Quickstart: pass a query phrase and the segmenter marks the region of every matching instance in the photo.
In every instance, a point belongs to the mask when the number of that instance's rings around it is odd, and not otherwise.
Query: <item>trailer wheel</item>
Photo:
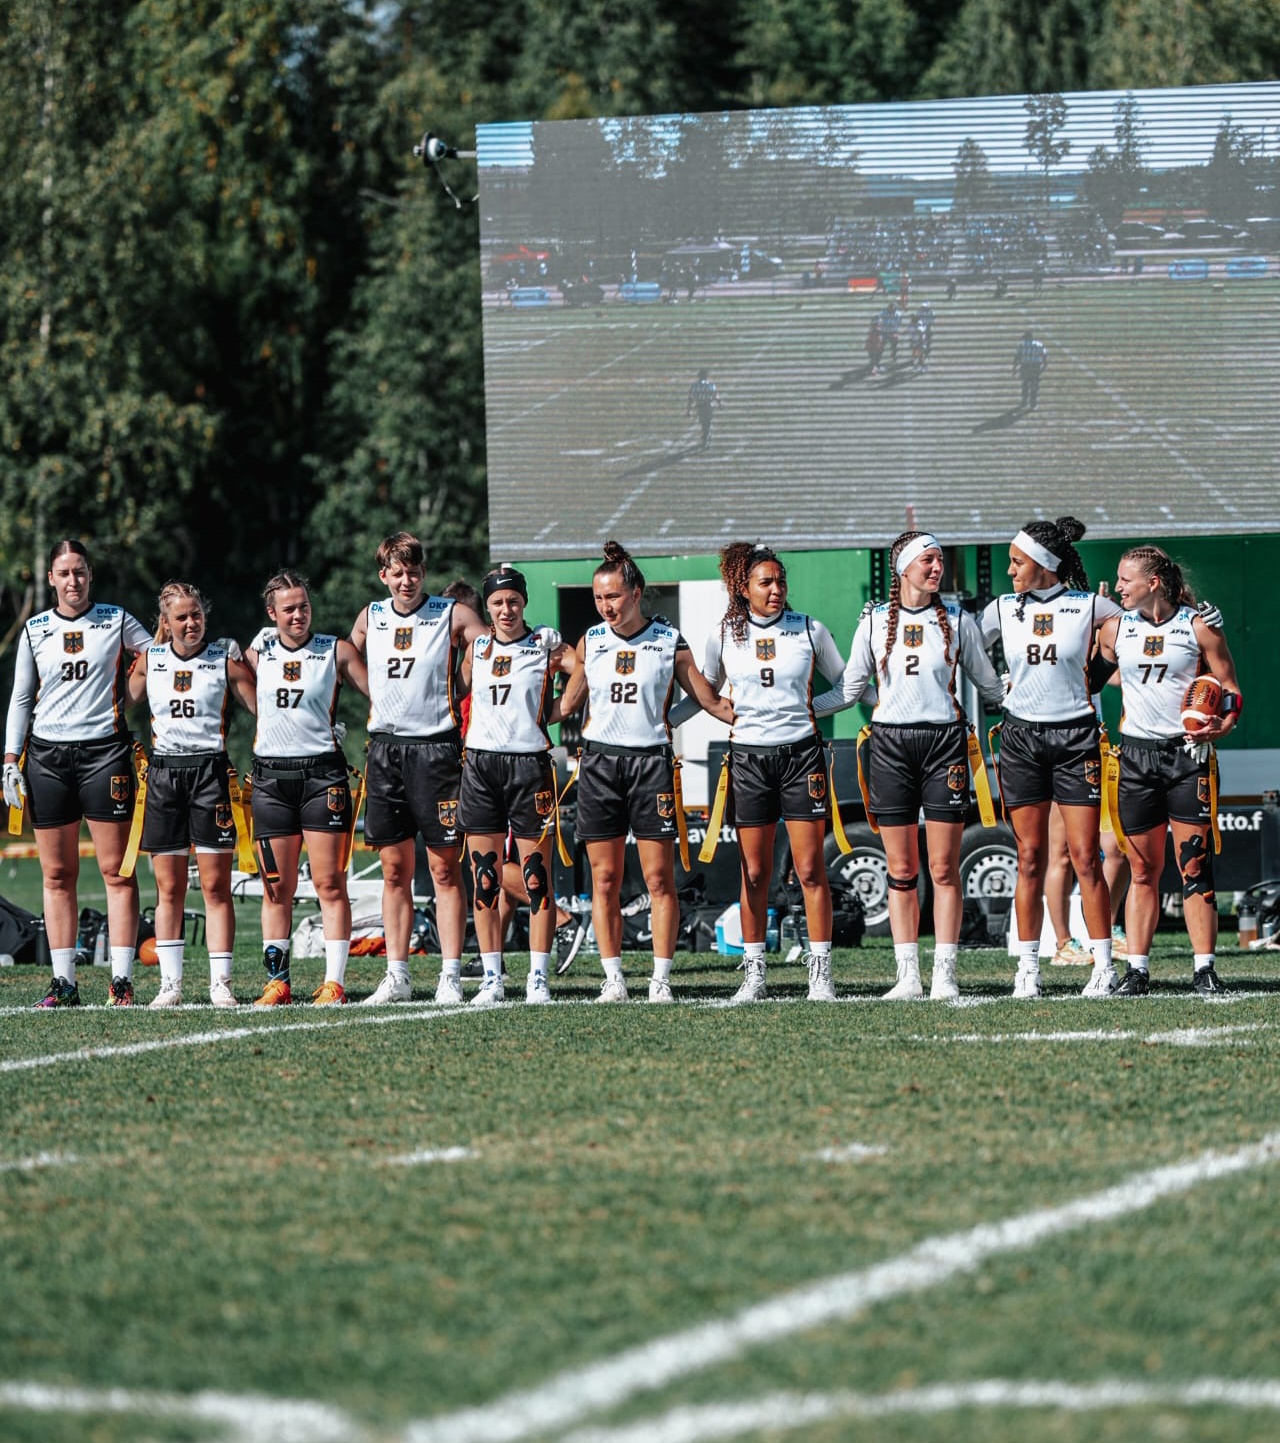
[[[1001,823],[993,828],[974,826],[966,828],[962,840],[959,861],[962,897],[993,900],[1011,902],[1015,891],[1018,872],[1016,843],[1008,824]]]

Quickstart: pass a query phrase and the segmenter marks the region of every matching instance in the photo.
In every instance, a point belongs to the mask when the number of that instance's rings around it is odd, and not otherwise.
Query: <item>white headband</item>
[[[905,544],[897,559],[896,568],[898,575],[904,574],[907,567],[922,554],[931,549],[941,549],[941,545],[935,537],[926,533],[917,536]]]
[[[1021,550],[1044,569],[1056,574],[1061,564],[1061,559],[1033,538],[1024,530],[1020,530],[1013,539],[1012,544]]]

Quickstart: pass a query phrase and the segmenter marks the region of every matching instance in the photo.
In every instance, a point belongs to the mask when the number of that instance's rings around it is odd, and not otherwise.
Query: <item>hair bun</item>
[[[1086,534],[1087,528],[1083,523],[1073,517],[1060,517],[1053,523],[1061,535],[1068,543],[1073,544]]]

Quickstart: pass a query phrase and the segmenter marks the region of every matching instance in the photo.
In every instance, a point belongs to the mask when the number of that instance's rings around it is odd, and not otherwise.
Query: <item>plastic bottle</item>
[[[780,944],[780,932],[778,911],[770,906],[767,911],[765,942],[767,951],[771,953],[778,951]]]
[[[600,955],[594,932],[590,894],[580,893],[577,899],[577,911],[585,926],[586,930],[582,948],[582,953],[590,955]]]
[[[1258,936],[1258,914],[1256,900],[1247,896],[1241,899],[1237,907],[1238,923],[1238,947],[1249,948]]]

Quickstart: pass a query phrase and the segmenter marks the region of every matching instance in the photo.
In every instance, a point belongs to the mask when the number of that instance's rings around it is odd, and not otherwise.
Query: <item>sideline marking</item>
[[[474,1150],[459,1146],[440,1149],[421,1149],[405,1154],[389,1157],[382,1160],[385,1165],[411,1166],[434,1163],[459,1161],[479,1156]]]
[[[862,1160],[869,1157],[886,1155],[888,1151],[887,1146],[853,1143],[842,1146],[822,1148],[811,1155],[817,1160],[836,1163]]]
[[[1130,1030],[1091,1029],[1074,1031],[977,1034],[911,1034],[902,1040],[916,1043],[975,1044],[997,1044],[1015,1042],[1048,1043],[1091,1042],[1138,1042],[1143,1044],[1194,1047],[1216,1046],[1253,1040],[1239,1035],[1270,1030],[1270,1023],[1253,1023],[1209,1028],[1174,1029],[1148,1033]]]
[[[113,1046],[91,1047],[27,1058],[0,1060],[0,1073],[34,1070],[67,1062],[99,1061],[121,1056],[132,1056],[182,1047],[206,1045],[286,1033],[313,1032],[329,1028],[340,1029],[349,1027],[390,1025],[410,1021],[428,1021],[466,1014],[470,1009],[466,1006],[447,1008],[423,1003],[421,1008],[367,1016],[345,1017],[324,1021],[269,1024],[257,1027],[238,1027],[222,1030]]]
[[[835,1321],[848,1321],[879,1302],[924,1291],[978,1270],[988,1259],[1028,1248],[1051,1237],[1126,1216],[1210,1181],[1280,1162],[1280,1131],[1273,1131],[1257,1142],[1228,1153],[1207,1152],[1188,1160],[1139,1173],[1097,1193],[947,1235],[927,1239],[895,1258],[778,1294],[722,1320],[713,1320],[637,1345],[575,1371],[566,1371],[527,1391],[515,1391],[492,1402],[412,1425],[406,1434],[412,1443],[506,1443],[546,1433],[556,1434],[590,1414],[611,1409],[640,1393],[659,1390],[675,1380],[737,1358],[745,1351]]]
[[[1092,1384],[996,1379],[926,1386],[889,1394],[870,1395],[844,1390],[826,1394],[775,1393],[747,1402],[682,1407],[643,1422],[611,1428],[587,1428],[565,1436],[561,1443],[701,1443],[769,1430],[782,1432],[837,1419],[939,1414],[960,1409],[995,1408],[1050,1409],[1073,1413],[1157,1405],[1189,1408],[1209,1406],[1280,1412],[1280,1381],[1204,1378],[1183,1384],[1101,1380]]]
[[[43,1168],[72,1165],[79,1163],[80,1159],[77,1155],[69,1153],[50,1153],[42,1152],[28,1158],[10,1161],[0,1161],[0,1172],[32,1171]]]

